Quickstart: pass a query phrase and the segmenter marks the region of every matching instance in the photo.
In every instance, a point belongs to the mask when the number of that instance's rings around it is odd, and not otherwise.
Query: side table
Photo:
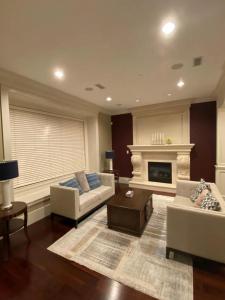
[[[2,235],[3,239],[3,253],[6,250],[7,259],[8,258],[10,250],[10,236],[11,234],[16,232],[22,228],[24,229],[24,233],[29,243],[31,241],[30,240],[27,229],[27,207],[26,203],[17,201],[16,202],[12,202],[13,205],[11,209],[5,210],[0,210],[0,238]],[[17,216],[21,215],[24,214],[24,219],[16,218]]]

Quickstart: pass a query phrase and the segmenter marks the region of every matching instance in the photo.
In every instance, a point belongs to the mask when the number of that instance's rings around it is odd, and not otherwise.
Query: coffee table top
[[[132,188],[121,188],[115,195],[111,197],[111,198],[107,203],[108,206],[121,207],[127,208],[135,210],[139,210],[143,208],[151,197],[153,193],[152,192],[152,191],[142,189]],[[132,198],[126,197],[125,195],[128,190],[133,190],[134,192],[134,194]]]

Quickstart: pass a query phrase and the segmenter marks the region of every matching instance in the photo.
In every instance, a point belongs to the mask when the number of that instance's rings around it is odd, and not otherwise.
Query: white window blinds
[[[12,139],[12,158],[18,160],[19,164],[19,172],[20,176],[14,180],[14,187],[18,187],[43,181],[72,173],[77,170],[85,169],[85,137],[84,122],[40,113],[11,108],[10,111],[11,131]]]

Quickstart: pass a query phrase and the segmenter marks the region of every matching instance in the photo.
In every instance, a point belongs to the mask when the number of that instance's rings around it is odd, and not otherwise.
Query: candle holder
[[[156,132],[152,134],[152,145],[161,145],[165,144],[165,137],[164,133],[158,132]]]

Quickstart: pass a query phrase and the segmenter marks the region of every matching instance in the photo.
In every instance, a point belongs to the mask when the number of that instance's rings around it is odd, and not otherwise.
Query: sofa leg
[[[166,258],[169,259],[170,253],[170,248],[168,247],[166,247]]]
[[[78,220],[75,220],[75,225],[74,223],[75,228],[78,228]]]

